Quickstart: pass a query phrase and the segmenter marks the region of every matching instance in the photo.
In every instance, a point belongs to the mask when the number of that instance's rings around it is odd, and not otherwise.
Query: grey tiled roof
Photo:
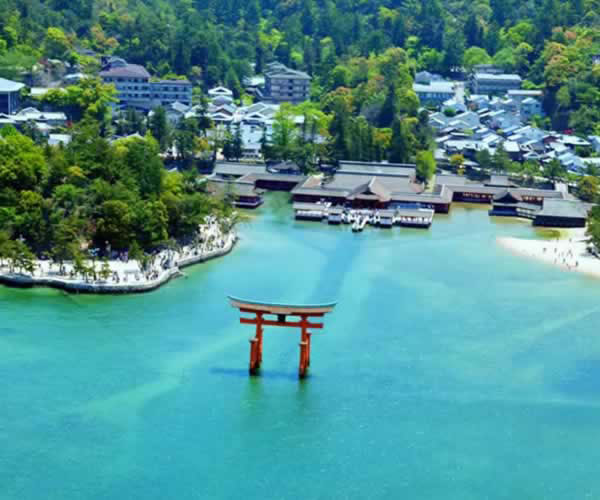
[[[262,174],[266,173],[266,165],[251,165],[240,163],[226,162],[221,163],[217,163],[214,168],[214,173],[218,175],[239,176],[246,175],[252,173],[257,173]]]
[[[103,78],[110,77],[122,77],[145,78],[150,78],[150,74],[148,72],[143,66],[134,64],[128,64],[124,66],[114,66],[100,72],[100,76]]]
[[[539,216],[569,218],[585,218],[587,215],[587,211],[585,205],[578,201],[564,200],[560,199],[548,199],[544,201],[542,210],[538,214]]]

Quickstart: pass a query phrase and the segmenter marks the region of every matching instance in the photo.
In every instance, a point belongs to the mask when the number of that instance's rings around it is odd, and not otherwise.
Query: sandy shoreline
[[[600,260],[587,252],[587,245],[584,228],[566,230],[564,234],[560,239],[544,240],[534,240],[509,237],[497,237],[497,244],[518,255],[534,259],[557,267],[566,271],[583,273],[600,279]]]
[[[184,246],[178,251],[164,251],[157,255],[149,269],[142,272],[139,262],[132,260],[108,260],[111,276],[106,279],[92,279],[73,274],[73,262],[64,263],[64,272],[58,272],[58,265],[48,261],[36,261],[34,274],[11,270],[4,263],[0,262],[0,284],[17,288],[46,287],[61,289],[71,293],[111,294],[121,294],[142,293],[155,290],[175,278],[183,275],[180,269],[226,255],[232,250],[238,240],[234,230],[224,235],[220,231],[217,224],[213,223],[202,227],[205,236],[210,242],[194,246]],[[99,273],[101,267],[101,262],[92,264]]]

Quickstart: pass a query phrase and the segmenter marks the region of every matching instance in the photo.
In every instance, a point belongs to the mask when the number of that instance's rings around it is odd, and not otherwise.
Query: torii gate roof
[[[228,296],[232,306],[239,309],[257,311],[273,314],[293,315],[298,314],[309,314],[322,315],[331,312],[338,302],[331,302],[319,304],[287,304],[267,302],[244,299],[232,296]]]

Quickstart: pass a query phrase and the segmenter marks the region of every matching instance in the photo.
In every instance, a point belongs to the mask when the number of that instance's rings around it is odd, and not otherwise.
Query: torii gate
[[[264,326],[292,327],[301,329],[301,334],[299,368],[299,378],[305,378],[310,361],[311,339],[312,333],[307,329],[323,329],[323,323],[311,323],[308,318],[315,317],[322,317],[333,310],[337,303],[331,303],[312,305],[299,305],[268,303],[242,299],[229,296],[232,307],[239,309],[242,313],[255,314],[252,318],[240,317],[240,323],[256,325],[256,336],[250,340],[250,358],[249,371],[251,375],[258,375],[262,360]],[[301,318],[295,321],[288,321],[286,316],[293,316]],[[265,318],[265,315],[274,315],[276,319]]]

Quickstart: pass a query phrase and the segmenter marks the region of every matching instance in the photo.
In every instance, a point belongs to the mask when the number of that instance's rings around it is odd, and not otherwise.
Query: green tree
[[[233,158],[239,160],[243,155],[243,142],[241,130],[240,126],[238,125],[234,134],[232,144],[232,150]]]
[[[480,47],[472,46],[465,50],[464,55],[464,66],[470,71],[474,66],[482,64],[490,64],[492,60],[486,50]]]
[[[292,107],[287,104],[283,104],[275,116],[273,126],[273,130],[271,144],[272,153],[278,159],[285,161],[291,159],[293,152],[295,132],[294,112]]]
[[[51,251],[52,258],[62,266],[65,260],[72,260],[79,250],[79,244],[80,222],[73,218],[61,220],[57,225],[54,231],[53,243]]]
[[[564,179],[566,175],[566,171],[562,164],[555,158],[550,161],[544,168],[544,172],[547,178],[551,179],[552,181],[556,181]]]
[[[392,127],[392,131],[389,155],[389,161],[397,163],[409,163],[415,152],[416,139],[412,131],[412,127],[410,119],[395,119]]]
[[[49,27],[46,32],[46,35],[44,43],[44,50],[47,56],[51,58],[62,58],[70,48],[71,44],[62,29],[55,27]]]
[[[450,165],[456,169],[460,168],[464,163],[465,160],[463,155],[461,154],[455,154],[450,156]]]
[[[588,223],[586,233],[597,252],[600,252],[600,206],[597,205],[593,207],[588,216]]]
[[[595,202],[598,200],[598,196],[600,188],[600,181],[597,177],[587,176],[583,176],[579,178],[577,186],[577,193],[579,197],[583,200],[587,202]]]
[[[107,257],[104,257],[102,261],[101,270],[100,268],[99,274],[100,278],[104,281],[107,281],[110,276],[111,276],[112,272],[109,261]]]
[[[168,123],[165,109],[161,105],[153,110],[153,113],[149,121],[149,128],[153,136],[158,142],[160,147],[160,151],[163,152],[170,146],[170,128]]]
[[[99,216],[96,223],[97,225],[94,239],[99,247],[104,248],[108,242],[113,249],[126,249],[130,246],[133,235],[132,229],[133,223],[133,214],[132,210],[127,203],[117,200],[109,200],[102,204],[99,211]]]
[[[416,173],[417,177],[421,182],[428,183],[431,179],[435,173],[436,169],[436,165],[435,160],[433,154],[429,151],[419,151],[416,156]]]

